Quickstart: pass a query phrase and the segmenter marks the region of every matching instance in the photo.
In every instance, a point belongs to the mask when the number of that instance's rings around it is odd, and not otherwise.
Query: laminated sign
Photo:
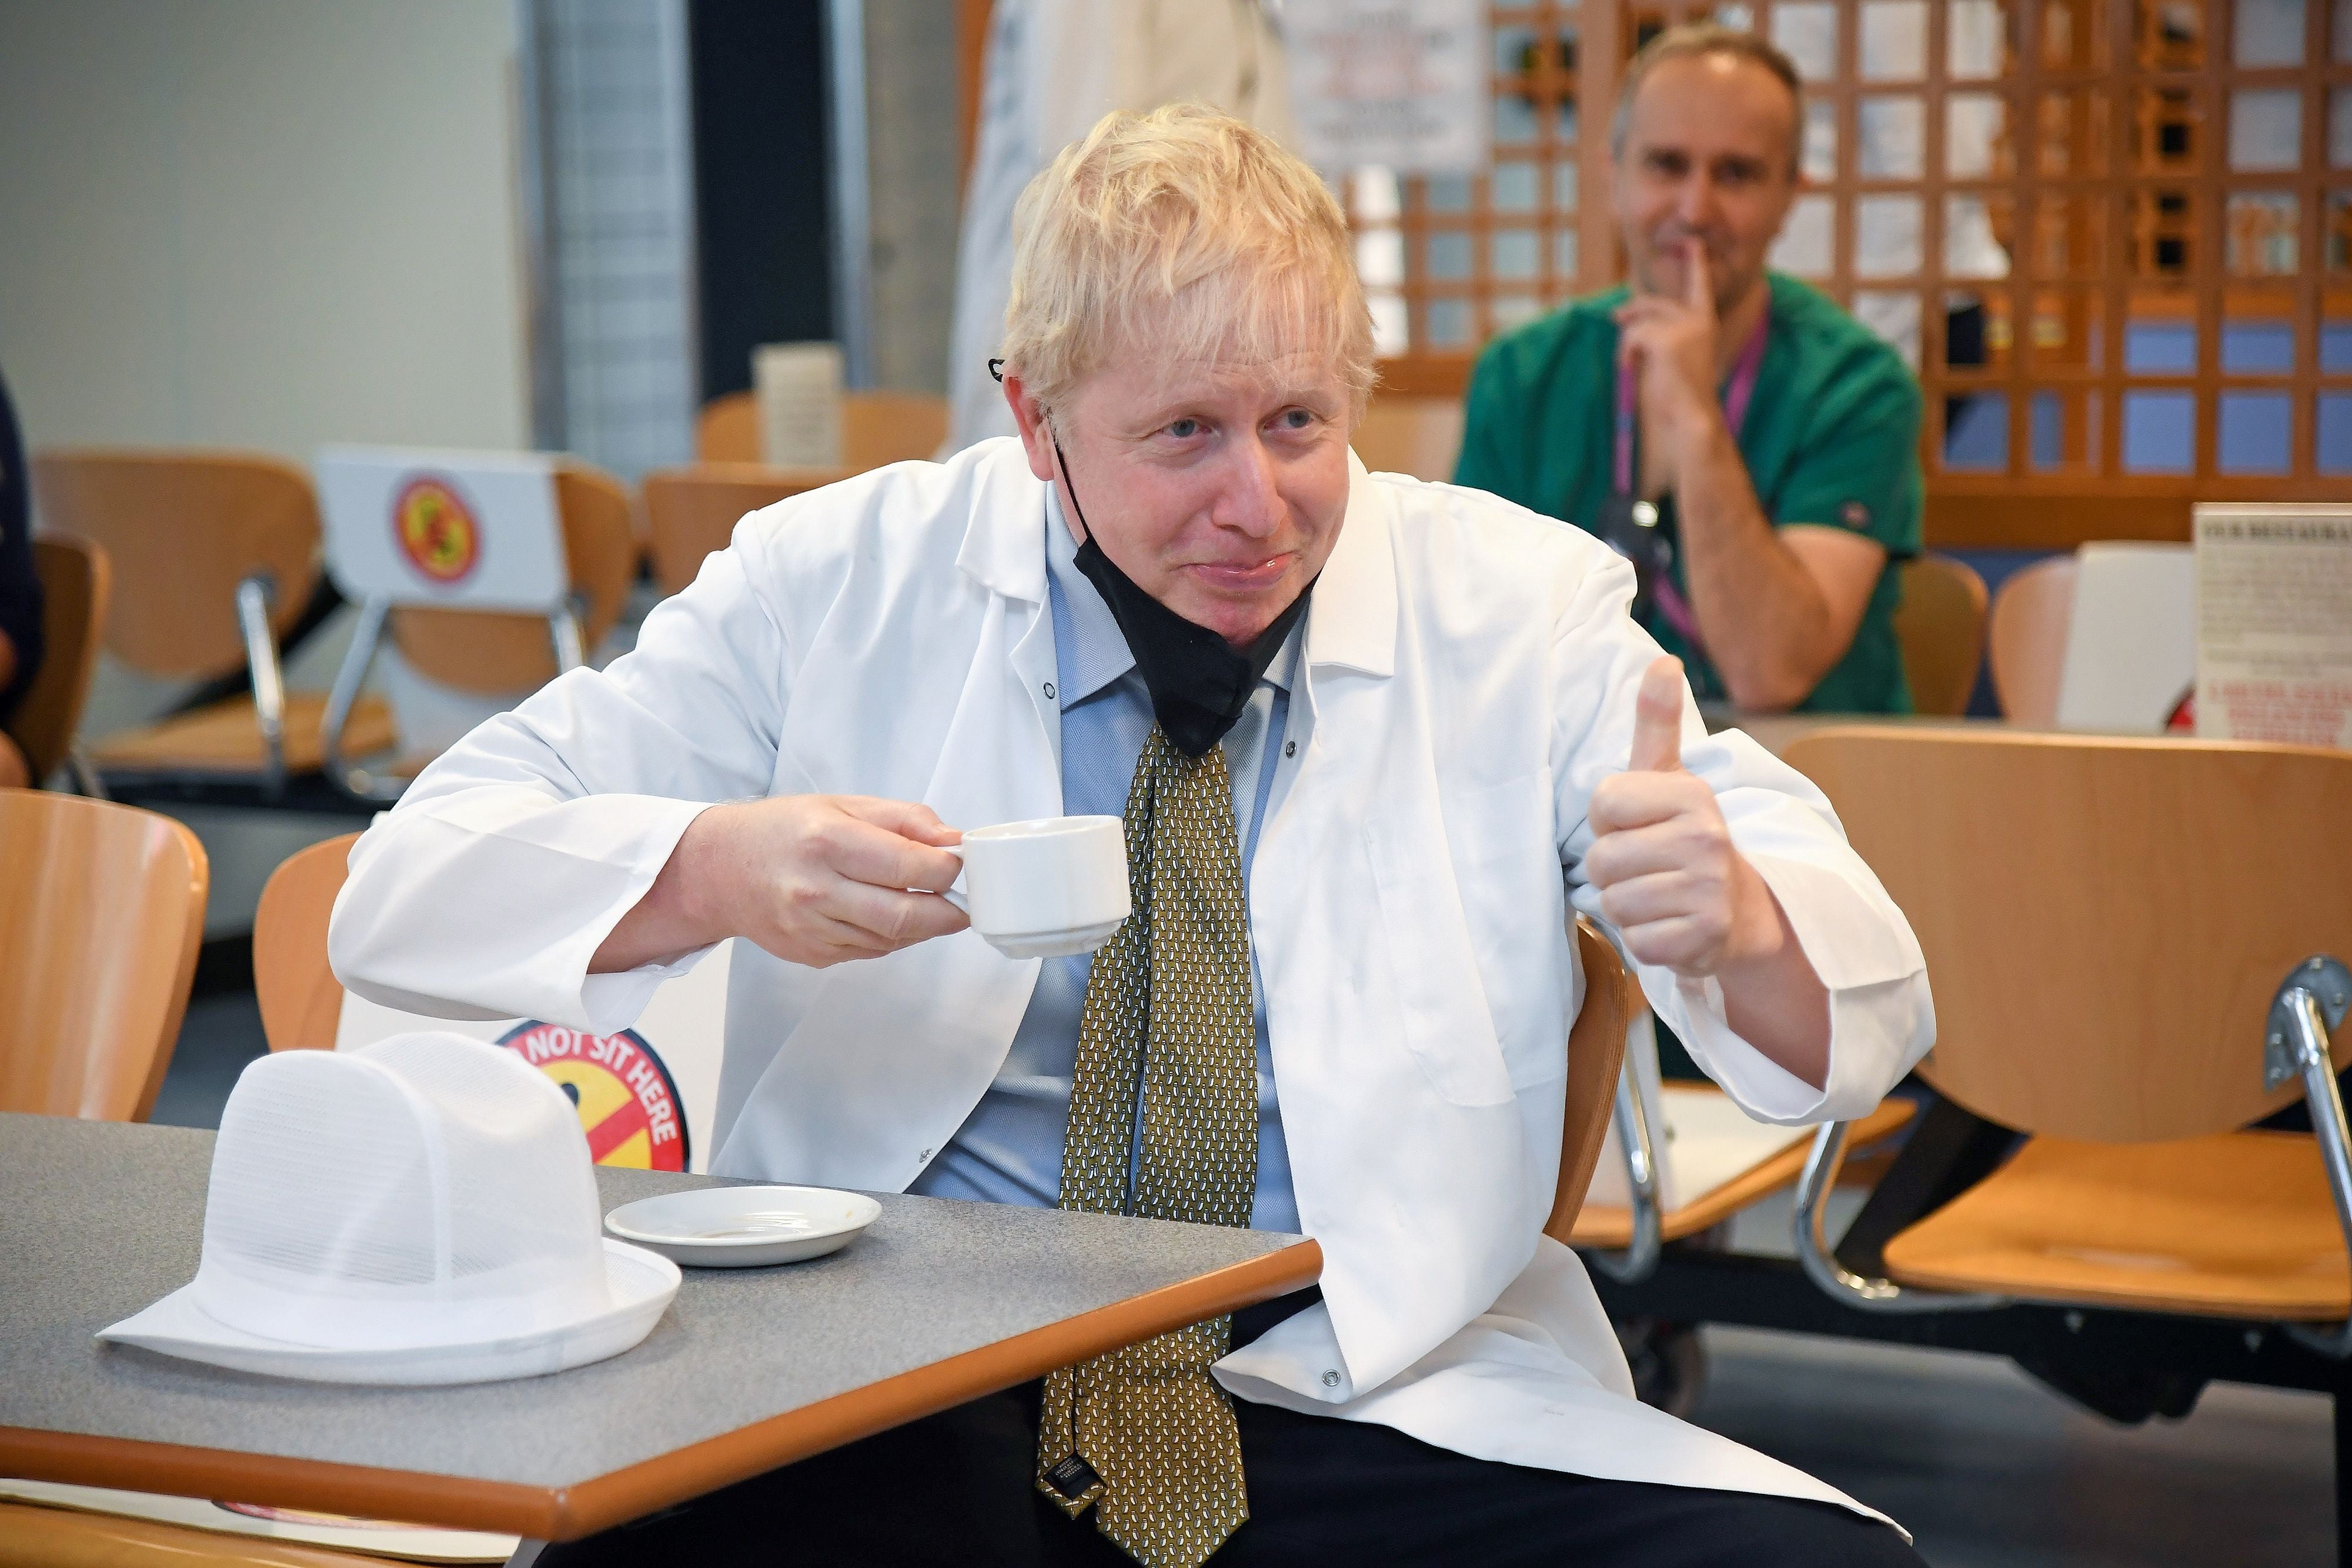
[[[1476,0],[1286,0],[1281,24],[1292,68],[1292,99],[1304,156],[1327,174],[1382,165],[1402,173],[1466,172],[1484,167],[1487,157],[1488,89],[1486,6]]]
[[[2202,737],[2272,741],[2352,748],[2352,505],[2297,504],[2200,504],[2195,509],[2198,652],[2195,728]]]

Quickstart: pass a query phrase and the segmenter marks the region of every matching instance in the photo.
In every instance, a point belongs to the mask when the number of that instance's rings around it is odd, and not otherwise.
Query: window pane
[[[1579,274],[1579,237],[1575,229],[1564,228],[1555,232],[1553,238],[1553,267],[1555,276],[1572,286]]]
[[[2319,359],[2321,371],[2330,373],[2352,373],[2352,321],[2331,320],[2323,322],[2320,330]]]
[[[2247,193],[2230,195],[2225,207],[2227,269],[2238,277],[2289,277],[2297,271],[2299,204],[2293,193]]]
[[[1943,467],[1953,472],[2004,472],[2008,466],[2009,427],[2007,394],[1996,391],[1947,398]]]
[[[2294,329],[2291,320],[2230,320],[2223,322],[2221,338],[2221,357],[2223,371],[2233,374],[2291,374],[2294,359]]]
[[[1494,34],[1496,72],[1506,75],[1523,75],[1533,71],[1538,66],[1536,35],[1532,28],[1519,26],[1496,27]]]
[[[2010,255],[1999,242],[1996,231],[2011,229],[2010,198],[1987,198],[1974,195],[1951,195],[1946,201],[1944,271],[1956,279],[2000,278],[2010,275]]]
[[[1537,115],[1533,101],[1519,93],[1507,91],[1496,94],[1493,101],[1494,140],[1497,145],[1517,145],[1535,141],[1537,133]]]
[[[1911,276],[1918,271],[1921,261],[1921,202],[1916,196],[1864,196],[1855,203],[1854,270],[1857,277],[1884,277]]]
[[[1987,79],[2000,77],[2004,64],[2005,45],[2003,11],[1997,0],[1951,0],[1948,7],[1947,76],[1953,79]]]
[[[2233,170],[2247,172],[2294,171],[2300,163],[2302,99],[2299,91],[2291,88],[2235,91],[2231,98],[2230,164]]]
[[[1431,175],[1426,182],[1426,206],[1433,213],[1464,213],[1470,210],[1472,203],[1472,188],[1469,176],[1462,174]]]
[[[2042,277],[2092,277],[2104,275],[2112,204],[2105,196],[2060,196],[2045,194],[2037,206],[2032,265]]]
[[[2101,398],[2098,392],[2085,389],[2042,390],[2033,392],[2029,408],[2031,467],[2039,472],[2081,471],[2095,469],[2099,457]]]
[[[1461,299],[1439,299],[1429,302],[1425,310],[1428,346],[1434,349],[1468,347],[1472,340],[1470,311],[1468,302]]]
[[[2153,69],[2195,69],[2204,63],[2203,37],[2203,6],[2200,0],[2140,0],[2137,12],[2138,53],[2142,66]]]
[[[2006,292],[1952,288],[1944,295],[1943,361],[1948,368],[1958,371],[2006,371],[2012,361],[2013,337]]]
[[[2197,367],[2197,328],[2194,320],[2134,319],[2126,324],[2125,338],[2126,371],[2137,374],[2193,374]]]
[[[2234,63],[2242,68],[2293,67],[2304,62],[2305,0],[2236,0],[2233,49]]]
[[[1540,268],[1538,235],[1534,229],[1498,229],[1491,237],[1492,273],[1496,278],[1517,280],[1533,279],[1538,276]]]
[[[1498,212],[1530,212],[1538,207],[1539,185],[1538,166],[1532,162],[1516,162],[1496,164],[1492,177],[1491,198],[1493,208]]]
[[[2185,277],[2191,269],[2196,234],[2195,197],[2185,190],[2142,191],[2135,197],[2132,222],[2132,271],[2141,277],[2170,279]]]
[[[2102,175],[2108,171],[2111,131],[2110,99],[2104,90],[2088,89],[2075,92],[2045,93],[2041,97],[2038,118],[2042,139],[2039,158],[2042,172],[2052,177]]]
[[[1837,129],[1836,106],[1832,103],[1814,99],[1807,101],[1800,171],[1806,179],[1823,182],[1834,180],[1837,171]]]
[[[1831,273],[1832,254],[1832,201],[1827,196],[1811,195],[1800,197],[1792,205],[1790,215],[1769,255],[1769,266],[1801,277],[1821,278]]]
[[[2316,468],[2320,474],[2333,476],[2352,474],[2352,394],[2323,392],[2318,396]]]
[[[1561,161],[1553,166],[1553,203],[1555,207],[1564,212],[1573,212],[1579,206],[1579,167],[1572,162]]]
[[[2042,49],[2043,68],[2047,70],[2104,71],[2107,65],[2107,34],[2104,6],[2095,0],[2046,0],[2042,9]]]
[[[1853,316],[1895,348],[1916,371],[1920,362],[1921,306],[1919,297],[1912,292],[1858,290],[1853,297]]]
[[[1508,331],[1535,319],[1543,313],[1542,303],[1533,296],[1511,295],[1497,298],[1493,304],[1493,326],[1496,332]]]
[[[2192,473],[2196,449],[2196,420],[2194,396],[2187,392],[2126,392],[2123,398],[2123,468],[2129,473]]]
[[[1394,222],[1401,213],[1401,195],[1398,180],[1392,170],[1384,167],[1369,166],[1357,171],[1351,183],[1351,198],[1354,214],[1359,222],[1372,223]]]
[[[2327,155],[2330,165],[2338,168],[2352,166],[2352,90],[2337,87],[2329,93]]]
[[[1837,72],[1838,14],[1835,5],[1813,0],[1802,0],[1799,3],[1774,5],[1771,13],[1771,39],[1791,58],[1801,78],[1809,81],[1832,79]]]
[[[2136,131],[2141,139],[2137,151],[2141,168],[2149,172],[2193,168],[2198,154],[2197,142],[2200,119],[2194,98],[2184,89],[2161,89],[2141,92]]]
[[[1918,96],[1863,98],[1857,109],[1857,172],[1864,179],[1916,180],[1924,172],[1924,102]]]
[[[2288,394],[2270,392],[2224,392],[2220,396],[2217,467],[2225,474],[2284,475],[2290,471],[2293,417]]]
[[[1402,235],[1391,229],[1360,231],[1356,239],[1356,263],[1360,280],[1368,289],[1400,287],[1404,279],[1404,253]]]
[[[1952,95],[1946,99],[1947,119],[1945,157],[1948,174],[1956,179],[1988,179],[1997,174],[2006,126],[2006,102],[1991,94],[1963,93]]]
[[[1916,80],[1925,77],[1927,7],[1924,0],[1866,0],[1861,7],[1859,73],[1864,79]]]
[[[2038,290],[2033,299],[2031,340],[2036,367],[2088,371],[2103,366],[2102,341],[2103,298],[2099,291],[2089,287]]]
[[[1383,357],[1394,357],[1407,352],[1410,347],[1407,308],[1403,298],[1397,294],[1376,294],[1368,295],[1367,304],[1371,319],[1375,354]]]
[[[1424,274],[1431,279],[1444,281],[1468,280],[1473,271],[1471,235],[1458,232],[1438,232],[1427,235],[1424,242]]]

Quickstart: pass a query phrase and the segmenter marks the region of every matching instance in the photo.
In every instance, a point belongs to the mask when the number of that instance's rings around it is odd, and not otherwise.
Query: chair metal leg
[[[362,605],[352,639],[332,685],[322,723],[322,770],[329,780],[345,793],[363,802],[387,804],[397,800],[404,785],[397,779],[379,780],[364,769],[347,762],[342,752],[343,737],[380,643],[391,603],[384,599],[370,599]]]
[[[549,615],[549,622],[551,639],[560,674],[584,667],[586,660],[581,610],[576,596],[572,596]]]
[[[2304,1082],[2307,1108],[2347,1248],[2352,1249],[2352,1135],[2347,1134],[2346,1110],[2331,1059],[2328,1039],[2352,1008],[2352,971],[2332,956],[2315,956],[2295,967],[2280,986],[2270,1011],[2265,1042],[2264,1080],[2266,1089],[2277,1089],[2299,1075]],[[2306,1348],[2339,1360],[2352,1356],[2352,1320],[2326,1330],[2302,1323],[2284,1324],[2289,1335]]]
[[[1821,1127],[1799,1183],[1794,1226],[1796,1252],[1804,1272],[1827,1294],[1855,1308],[1876,1312],[1916,1313],[1989,1310],[2011,1305],[2009,1299],[1990,1293],[1952,1293],[1907,1289],[1884,1278],[1865,1278],[1851,1271],[1839,1261],[1825,1239],[1825,1210],[1846,1155],[1852,1124],[1835,1121]]]
[[[267,577],[257,573],[239,581],[236,595],[236,612],[251,675],[256,714],[267,753],[265,791],[273,798],[283,793],[287,779],[284,735],[284,686],[278,652],[269,623],[269,606],[274,594],[273,585]]]
[[[1630,1055],[1622,1067],[1615,1092],[1615,1120],[1628,1178],[1632,1234],[1628,1249],[1622,1254],[1595,1251],[1587,1254],[1591,1262],[1607,1276],[1621,1282],[1633,1283],[1647,1278],[1655,1269],[1661,1250],[1662,1218],[1659,1193],[1657,1147],[1639,1089],[1635,1064]]]

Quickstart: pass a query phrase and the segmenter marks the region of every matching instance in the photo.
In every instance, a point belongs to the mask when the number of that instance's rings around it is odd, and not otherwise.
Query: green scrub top
[[[1923,486],[1916,455],[1922,398],[1916,380],[1895,350],[1822,294],[1793,277],[1767,273],[1770,301],[1767,346],[1738,444],[1763,511],[1776,528],[1800,524],[1848,528],[1882,543],[1890,555],[1847,653],[1797,707],[1801,711],[1904,713],[1913,706],[1892,620],[1901,594],[1896,563],[1920,552]],[[1622,287],[1571,303],[1492,342],[1479,358],[1467,396],[1465,436],[1454,480],[1591,530],[1612,483],[1619,329],[1612,317],[1629,293]],[[1719,674],[1653,609],[1646,624],[1664,647],[1684,659],[1696,694],[1705,701],[1727,696]],[[1661,500],[1659,527],[1676,541],[1671,574],[1688,600],[1671,496]]]

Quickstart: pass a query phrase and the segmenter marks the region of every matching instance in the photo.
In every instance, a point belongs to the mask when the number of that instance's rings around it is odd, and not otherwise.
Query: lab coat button
[[[933,1157],[933,1149],[926,1148],[919,1153],[919,1161],[922,1163],[927,1163]]]
[[[1326,1369],[1321,1375],[1321,1381],[1328,1387],[1338,1387],[1342,1380],[1339,1372],[1335,1369]]]
[[[1050,699],[1055,698],[1056,695],[1055,685],[1050,682],[1043,683],[1043,691],[1045,695]]]
[[[1295,739],[1285,742],[1285,757],[1295,757],[1297,750],[1297,743]]]

